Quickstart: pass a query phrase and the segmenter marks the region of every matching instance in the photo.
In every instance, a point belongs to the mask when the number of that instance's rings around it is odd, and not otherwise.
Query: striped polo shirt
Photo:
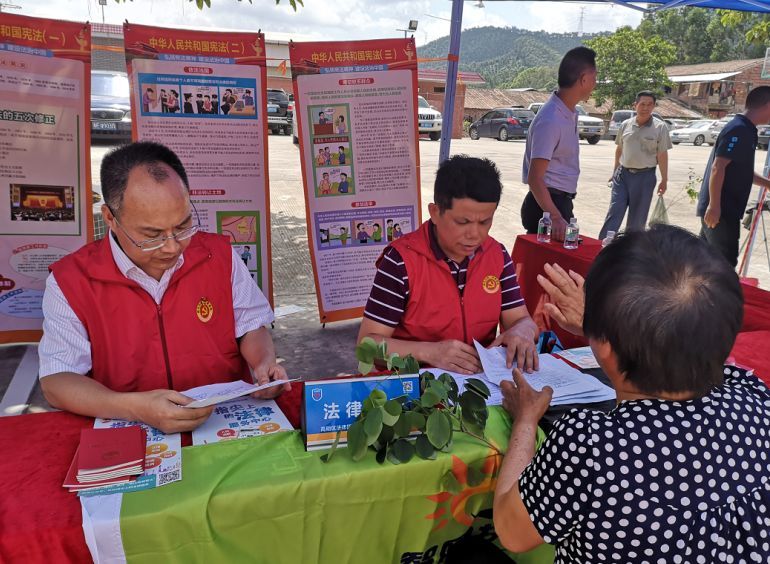
[[[398,326],[404,314],[409,299],[409,281],[406,266],[399,252],[391,246],[384,254],[375,276],[370,296],[365,306],[364,317],[394,328]],[[504,246],[501,244],[504,261],[503,270],[499,277],[502,297],[501,311],[510,309],[524,305],[512,260]],[[430,245],[436,259],[446,261],[460,293],[464,290],[468,266],[473,257],[466,257],[462,262],[458,263],[449,258],[439,246],[433,228],[430,228]]]

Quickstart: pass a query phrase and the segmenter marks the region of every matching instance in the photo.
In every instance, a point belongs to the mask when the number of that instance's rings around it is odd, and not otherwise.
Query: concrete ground
[[[270,135],[269,140],[271,226],[273,249],[273,270],[276,307],[295,305],[304,310],[278,318],[272,331],[278,354],[290,376],[313,379],[357,371],[354,349],[359,320],[334,323],[322,327],[318,320],[317,304],[307,244],[304,200],[298,146],[293,145],[290,136]],[[502,199],[490,234],[511,248],[517,235],[522,233],[519,210],[527,189],[521,182],[521,169],[524,141],[501,142],[491,139],[471,140],[466,138],[452,142],[452,153],[487,157],[496,162],[501,172],[504,187]],[[607,185],[613,163],[614,143],[604,140],[594,146],[581,142],[581,172],[575,210],[583,234],[596,237],[603,223],[609,202],[610,191]],[[667,199],[670,222],[695,232],[699,231],[699,220],[695,216],[695,205],[686,196],[684,188],[692,176],[702,176],[710,150],[707,146],[678,145],[671,150]],[[433,182],[438,159],[439,143],[421,139],[419,143],[421,165],[422,203],[423,219],[427,218],[427,205],[432,199]],[[0,398],[4,393],[25,350],[22,346],[0,347]],[[770,270],[761,235],[756,244],[750,275],[759,279],[761,287],[770,287]],[[100,162],[111,146],[99,145],[92,148],[93,183],[98,184]],[[30,399],[29,412],[50,410],[37,386]],[[761,171],[766,153],[760,150],[757,155],[757,170]]]

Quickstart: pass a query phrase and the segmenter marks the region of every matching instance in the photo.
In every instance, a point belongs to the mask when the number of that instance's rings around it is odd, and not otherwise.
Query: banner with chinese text
[[[93,239],[90,167],[90,26],[86,23],[67,22],[0,13],[0,343],[39,341],[42,334],[42,301],[49,265]]]
[[[376,271],[375,262],[388,243],[418,227],[421,222],[418,131],[416,116],[417,69],[416,51],[413,39],[387,39],[370,41],[291,43],[290,49],[305,195],[309,246],[314,273],[320,321],[325,322],[361,317]]]
[[[266,138],[267,130],[265,87],[266,77],[264,36],[260,33],[211,32],[151,27],[125,23],[124,39],[131,90],[133,139],[155,141],[170,147],[182,160],[189,178],[191,198],[204,230],[225,235],[268,299],[272,304],[272,290],[268,171]]]

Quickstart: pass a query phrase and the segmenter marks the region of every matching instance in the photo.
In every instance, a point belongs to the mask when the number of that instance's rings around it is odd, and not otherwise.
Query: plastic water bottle
[[[602,244],[602,248],[606,247],[608,245],[614,240],[616,233],[615,231],[607,231],[606,236],[602,241],[601,246]]]
[[[578,248],[579,233],[579,229],[576,218],[572,217],[570,220],[569,224],[566,229],[565,237],[563,245],[565,249],[573,250]]]
[[[538,221],[537,238],[538,243],[550,243],[551,239],[552,223],[550,216],[550,212],[543,212],[543,217]]]

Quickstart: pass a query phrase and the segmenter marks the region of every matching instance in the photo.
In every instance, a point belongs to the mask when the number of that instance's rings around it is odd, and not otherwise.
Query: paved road
[[[308,250],[304,203],[298,150],[289,136],[271,135],[269,141],[272,233],[276,306],[299,305],[304,311],[278,319],[273,332],[278,354],[290,375],[314,378],[354,372],[356,365],[353,352],[359,321],[352,321],[329,324],[324,328],[319,324]],[[487,157],[498,163],[504,186],[503,195],[491,234],[510,247],[518,234],[522,233],[519,210],[527,189],[521,182],[521,166],[524,141],[499,142],[491,139],[472,140],[465,139],[452,142],[452,153]],[[614,144],[602,140],[597,146],[581,142],[581,174],[575,208],[582,233],[596,237],[603,222],[609,202],[608,180],[613,162]],[[679,144],[670,151],[669,216],[671,222],[696,232],[700,224],[694,214],[695,206],[684,194],[684,188],[691,175],[702,176],[710,148]],[[423,139],[420,143],[423,218],[427,218],[427,205],[432,199],[433,182],[438,158],[439,143]],[[4,392],[21,354],[19,346],[0,350],[0,395]],[[763,246],[759,240],[750,274],[759,278],[763,287],[770,287],[770,274]],[[111,146],[99,145],[92,149],[93,183],[98,184],[100,161]],[[33,397],[33,410],[48,409],[44,400],[37,391]],[[765,152],[758,152],[758,170],[763,165]]]

